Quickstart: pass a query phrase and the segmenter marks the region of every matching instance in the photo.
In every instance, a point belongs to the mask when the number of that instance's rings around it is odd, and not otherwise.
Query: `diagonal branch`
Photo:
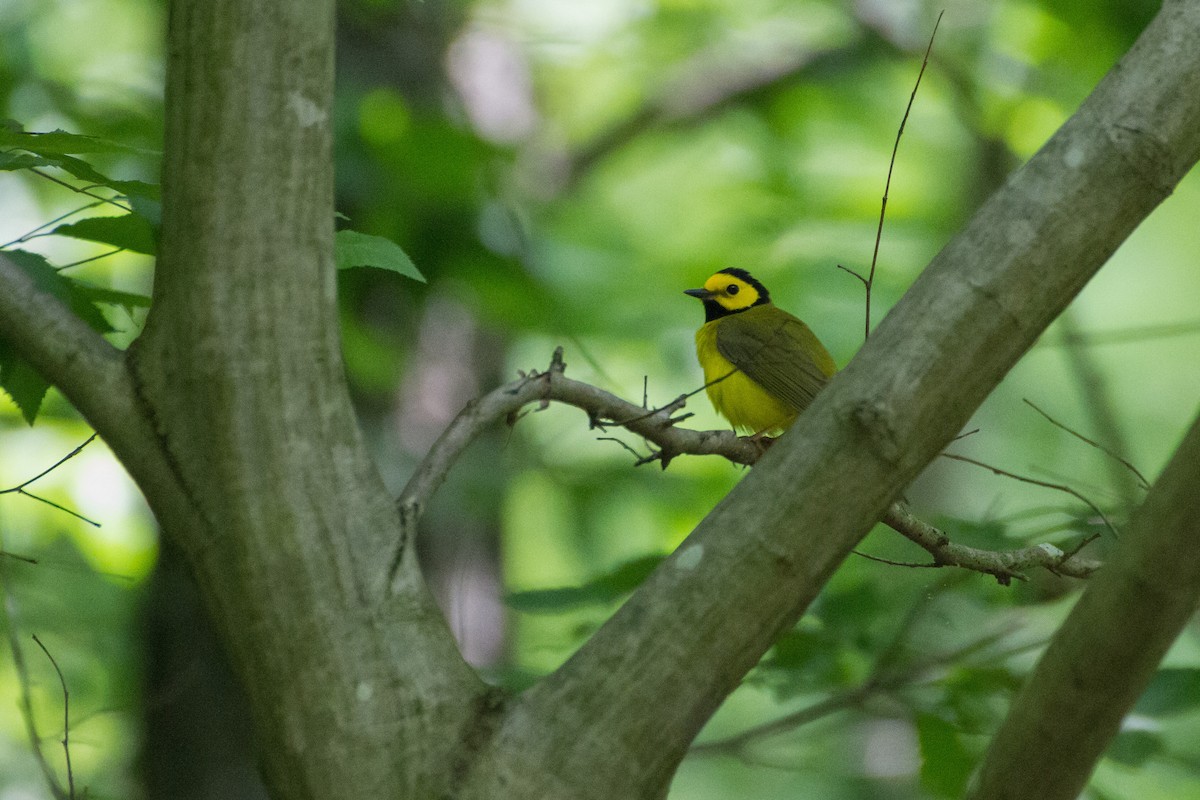
[[[1195,476],[1200,475],[1200,421],[1200,416],[1128,525],[1128,531],[1105,569],[1092,581],[1055,637],[1017,698],[988,752],[969,796],[975,800],[1004,800],[1031,797],[1053,800],[1078,797],[1101,754],[1118,731],[1122,720],[1145,688],[1165,652],[1194,614],[1200,595],[1200,559],[1195,558],[1200,502]]]
[[[460,455],[486,428],[504,418],[514,423],[523,408],[532,403],[540,404],[539,410],[553,400],[585,410],[592,428],[623,427],[659,448],[638,460],[638,465],[658,461],[665,467],[678,455],[718,455],[735,464],[754,465],[764,452],[758,444],[729,430],[700,431],[677,426],[688,415],[674,416],[686,405],[687,394],[660,408],[646,410],[592,385],[566,378],[562,347],[556,349],[547,371],[532,373],[473,400],[449,425],[419,465],[397,500],[405,523],[405,533],[392,561],[394,574],[414,534],[414,525]],[[895,502],[884,512],[881,521],[927,551],[933,559],[926,567],[959,567],[993,576],[1006,585],[1013,579],[1024,579],[1023,571],[1041,567],[1061,575],[1086,579],[1100,564],[1045,543],[1008,551],[989,551],[955,543],[941,530],[919,519],[904,502]]]
[[[664,790],[697,731],[784,629],[795,622],[848,553],[925,466],[939,454],[1003,377],[1139,223],[1167,196],[1200,155],[1200,4],[1168,0],[1139,40],[1053,138],[976,213],[965,229],[946,246],[855,357],[753,469],[595,635],[559,669],[515,701],[480,755],[480,764],[504,764],[500,775],[478,768],[464,779],[462,798],[496,797],[500,787],[522,775],[528,797],[650,797]]]
[[[154,504],[157,515],[178,513],[188,505],[163,452],[152,422],[137,394],[122,352],[109,344],[56,298],[40,290],[21,268],[0,253],[0,337],[10,343],[18,354],[35,367],[42,376],[62,392],[112,448]]]

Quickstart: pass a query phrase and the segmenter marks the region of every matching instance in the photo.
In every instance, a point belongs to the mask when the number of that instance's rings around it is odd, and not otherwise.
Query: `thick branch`
[[[0,335],[47,380],[64,394],[120,458],[133,477],[139,482],[159,517],[180,518],[188,514],[188,505],[163,453],[152,422],[140,404],[122,352],[111,346],[56,298],[40,290],[21,268],[0,253]]]
[[[1195,484],[1200,471],[1200,416],[1133,518],[1107,567],[1091,582],[1039,662],[992,743],[969,796],[974,800],[1014,800],[1036,796],[1044,800],[1078,797],[1099,758],[1119,728],[1122,720],[1145,688],[1164,654],[1194,613],[1200,598],[1200,560],[1194,556],[1200,537],[1200,495]]]
[[[561,347],[557,349],[546,372],[535,372],[472,401],[448,426],[416,469],[398,500],[408,526],[400,552],[392,561],[397,564],[412,536],[412,527],[464,449],[488,427],[503,418],[514,422],[519,411],[531,403],[559,402],[585,410],[593,428],[623,427],[657,446],[657,450],[637,463],[659,462],[665,467],[677,455],[718,455],[736,464],[754,465],[764,451],[759,445],[730,431],[697,431],[676,425],[689,415],[673,416],[686,405],[687,394],[658,409],[644,409],[589,384],[565,378]],[[1002,583],[1025,578],[1021,572],[1040,567],[1065,576],[1085,578],[1100,567],[1099,562],[1069,554],[1050,544],[1040,544],[1009,551],[983,550],[952,542],[944,532],[918,518],[904,502],[892,503],[880,520],[930,553],[934,561],[927,566],[955,566],[995,576]]]
[[[1170,1],[1133,48],[1046,146],[982,207],[963,232],[948,244],[844,371],[838,373],[791,429],[602,628],[561,669],[521,696],[485,749],[464,793],[469,798],[495,797],[500,787],[521,778],[528,797],[654,797],[661,793],[697,731],[783,629],[793,624],[845,556],[932,458],[936,457],[1005,374],[1143,218],[1164,198],[1200,155],[1200,4]]]

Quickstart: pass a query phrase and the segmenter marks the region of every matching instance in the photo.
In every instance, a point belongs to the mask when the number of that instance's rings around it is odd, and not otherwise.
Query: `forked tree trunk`
[[[251,701],[267,783],[278,800],[473,798],[479,800],[659,798],[700,727],[780,633],[798,618],[839,563],[890,502],[945,445],[1033,341],[1200,156],[1200,4],[1172,0],[1079,111],[943,250],[851,363],[750,473],[569,663],[518,698],[499,698],[465,666],[418,573],[411,542],[364,449],[344,386],[334,294],[331,139],[333,0],[177,0],[171,5],[162,242],[151,315],[144,333],[123,358],[0,257],[0,333],[61,389],[103,435],[139,483],[166,533],[183,549]],[[1179,475],[1199,453],[1193,436],[1146,504],[1167,527],[1144,536],[1177,535],[1187,516],[1160,513],[1182,502]],[[1061,786],[1080,785],[1094,762],[1093,743],[1065,737],[1055,755],[1074,772]],[[1053,709],[1032,692],[1008,756],[1037,743],[1033,732]],[[1126,632],[1131,641],[1168,642],[1182,623],[1177,613]],[[1172,596],[1186,608],[1200,575],[1176,569]],[[1115,564],[1144,557],[1146,543],[1117,552]],[[1120,595],[1137,582],[1112,581],[1096,587]],[[1126,670],[1132,686],[1146,674],[1139,663]],[[404,555],[392,577],[390,557],[402,543]],[[1104,643],[1075,639],[1094,655]],[[1128,692],[1108,709],[1118,719]]]

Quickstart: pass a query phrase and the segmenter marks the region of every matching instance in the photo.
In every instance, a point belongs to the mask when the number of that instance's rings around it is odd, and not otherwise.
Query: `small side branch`
[[[63,737],[61,741],[64,750],[65,762],[68,784],[67,795],[73,800],[75,796],[75,791],[69,744],[69,691],[63,674],[56,660],[45,645],[36,634],[32,634],[33,640],[47,657],[54,669],[59,679],[63,697]]]
[[[57,298],[41,290],[24,270],[0,252],[0,338],[66,396],[119,457],[143,491],[160,519],[177,517],[183,522],[191,518],[189,503],[163,451],[161,441],[127,367],[126,354],[109,344]]]
[[[11,597],[5,592],[0,591],[1,598],[0,616],[8,633],[8,638],[14,666],[21,692],[20,701],[21,712],[32,751],[39,768],[55,800],[71,800],[72,796],[61,786],[55,773],[42,750],[34,716],[31,682],[27,663],[19,641],[17,613]]]
[[[19,494],[57,509],[77,518],[86,523],[96,527],[101,527],[99,523],[48,499],[35,494],[27,490],[27,487],[59,467],[63,464],[77,455],[96,438],[97,434],[93,433],[89,438],[65,456],[60,459],[51,466],[29,479],[16,486],[0,490],[0,495],[12,493]]]
[[[869,338],[871,329],[871,312],[872,292],[890,190],[890,185],[901,139],[932,51],[934,41],[944,10],[938,14],[924,57],[896,135],[888,168],[870,267],[867,277],[848,267],[838,264],[837,267],[858,279],[863,284],[865,291],[864,341]]]
[[[691,415],[680,413],[694,392],[681,396],[661,407],[648,410],[589,384],[566,378],[562,347],[558,347],[547,370],[531,372],[470,402],[436,441],[397,499],[402,518],[403,537],[391,559],[393,579],[415,533],[419,517],[464,450],[489,426],[503,419],[514,425],[527,405],[537,402],[539,411],[556,401],[586,411],[591,429],[622,427],[651,444],[651,454],[637,457],[636,465],[659,461],[664,468],[678,455],[716,455],[738,465],[753,465],[764,452],[763,445],[729,431],[701,431],[680,427],[676,424]],[[1005,551],[982,550],[953,542],[944,532],[920,520],[905,503],[896,502],[887,510],[881,521],[931,554],[933,567],[958,567],[994,576],[1001,584],[1008,585],[1013,579],[1024,580],[1026,571],[1041,567],[1066,577],[1087,578],[1101,566],[1100,562],[1080,557],[1077,553],[1090,539],[1068,553],[1049,543]]]
[[[896,502],[884,513],[883,522],[933,555],[933,566],[955,566],[992,575],[1003,585],[1008,585],[1012,579],[1026,580],[1024,572],[1036,568],[1043,568],[1059,575],[1086,579],[1102,566],[1101,562],[1078,556],[1079,546],[1068,553],[1053,545],[1044,543],[1007,551],[994,551],[975,548],[953,542],[944,532],[916,517],[904,502]],[[1090,537],[1082,543],[1089,543]]]

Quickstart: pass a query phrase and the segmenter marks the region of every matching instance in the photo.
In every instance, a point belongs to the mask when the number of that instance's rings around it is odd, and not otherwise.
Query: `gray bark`
[[[254,709],[264,769],[275,796],[288,798],[433,797],[444,791],[484,687],[463,662],[411,558],[390,587],[385,556],[400,537],[398,514],[366,454],[345,389],[337,322],[333,252],[331,121],[333,2],[180,1],[170,6],[163,228],[153,307],[144,332],[130,352],[131,371],[144,415],[153,420],[163,455],[190,506],[186,525],[164,526],[185,551]]]
[[[613,618],[561,669],[506,706],[498,703],[460,659],[406,547],[394,582],[387,572],[404,526],[366,456],[344,388],[334,304],[330,144],[333,2],[182,0],[171,4],[163,236],[152,317],[125,360],[0,257],[0,333],[67,394],[130,467],[167,533],[184,549],[255,712],[265,773],[278,798],[660,798],[696,732],[782,630],[797,619],[841,560],[1135,226],[1156,206],[1200,155],[1200,4],[1173,1],[1062,130],[983,207],[963,232],[947,245],[859,354],[788,433]]]

